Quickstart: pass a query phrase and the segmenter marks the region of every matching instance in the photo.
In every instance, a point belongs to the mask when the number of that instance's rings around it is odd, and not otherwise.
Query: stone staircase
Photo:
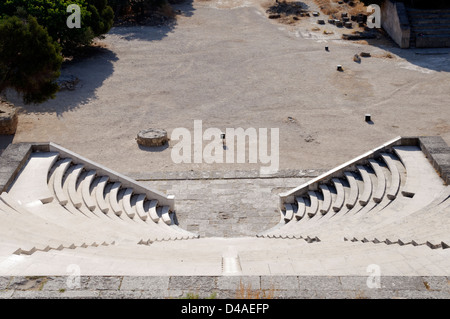
[[[328,241],[351,241],[405,245],[410,244],[414,246],[425,245],[433,249],[450,247],[450,187],[443,182],[419,146],[405,145],[396,145],[394,141],[353,160],[287,193],[280,195],[280,223],[256,236],[274,238],[300,238],[310,243]]]
[[[411,32],[410,41],[410,47],[425,48],[429,48],[450,47],[450,10],[424,10],[409,8],[407,8],[407,12],[410,23]]]
[[[177,226],[173,196],[163,194],[54,144],[12,145],[0,158],[1,173],[11,166],[6,175],[0,175],[2,185],[0,199],[0,276],[68,276],[68,266],[76,265],[85,276],[161,276],[165,277],[190,276],[192,283],[212,275],[219,281],[246,276],[264,276],[264,280],[281,276],[363,276],[366,281],[368,266],[378,265],[383,271],[383,276],[448,276],[450,231],[450,172],[448,168],[450,149],[442,139],[437,137],[404,138],[398,137],[279,196],[280,220],[278,224],[257,236],[232,238],[212,237],[190,240],[199,236]]]
[[[177,227],[173,198],[145,188],[129,179],[68,151],[53,145],[53,150],[44,152],[35,151],[30,154],[27,161],[12,184],[9,190],[0,194],[0,224],[2,243],[16,255],[30,255],[37,251],[59,250],[113,245],[119,243],[149,244],[154,241],[175,240],[198,238],[198,235]]]

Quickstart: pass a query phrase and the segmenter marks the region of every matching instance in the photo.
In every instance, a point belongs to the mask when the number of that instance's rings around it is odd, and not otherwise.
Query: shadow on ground
[[[424,71],[450,72],[450,48],[416,48],[402,49],[382,30],[377,31],[373,30],[366,33],[374,35],[374,38],[362,38],[359,40],[367,42],[368,45],[376,47],[386,51],[410,63],[414,66],[424,69]],[[386,54],[385,58],[389,58],[389,54]],[[352,43],[352,40],[348,41]]]
[[[79,81],[75,86],[74,90],[62,90],[56,94],[56,98],[47,101],[41,104],[24,104],[20,95],[10,89],[7,93],[7,99],[18,107],[19,111],[23,113],[55,113],[60,118],[64,113],[72,111],[88,103],[92,100],[96,98],[96,92],[102,85],[114,72],[114,62],[119,61],[116,53],[106,48],[95,46],[86,49],[81,56],[69,61],[64,62],[61,69],[61,78],[77,78]],[[176,19],[162,26],[150,26],[116,27],[112,28],[108,34],[119,35],[128,40],[135,40],[156,41],[162,39],[175,29],[177,24]],[[189,17],[193,15],[193,0],[186,0],[172,6],[177,16],[184,16]]]
[[[40,104],[24,104],[20,95],[12,91],[8,91],[7,99],[11,102],[23,113],[55,113],[59,116],[66,112],[71,111],[87,103],[96,97],[96,90],[102,86],[103,82],[113,74],[114,70],[113,63],[118,61],[117,55],[112,51],[106,48],[98,47],[90,47],[82,56],[69,61],[64,62],[61,68],[61,78],[66,77],[74,77],[80,80],[75,86],[74,90],[61,90],[57,93],[55,98]]]
[[[154,41],[161,40],[176,29],[177,24],[177,18],[182,16],[185,17],[191,17],[195,10],[193,6],[193,0],[186,0],[179,3],[171,5],[175,13],[175,18],[169,21],[162,25],[158,26],[139,25],[125,26],[119,26],[115,27],[110,30],[109,34],[121,36],[124,39],[130,41],[135,40],[150,41]]]
[[[138,144],[139,149],[143,151],[150,152],[161,152],[169,148],[169,144],[167,143],[161,146],[151,147],[149,147],[141,145]]]

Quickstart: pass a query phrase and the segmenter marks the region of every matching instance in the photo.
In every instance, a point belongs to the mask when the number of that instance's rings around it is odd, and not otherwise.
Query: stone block
[[[85,289],[92,290],[118,290],[120,286],[122,279],[122,277],[109,276],[91,276],[87,282],[83,283],[82,283],[81,287]]]
[[[188,290],[193,292],[202,290],[203,291],[209,291],[216,288],[216,277],[208,276],[171,276],[169,280],[168,286],[169,290]]]
[[[382,276],[380,279],[381,289],[400,290],[422,290],[422,291],[426,290],[426,286],[424,284],[422,277],[418,276]]]
[[[261,279],[261,289],[264,290],[297,290],[299,289],[299,285],[298,278],[297,276],[262,276]]]
[[[167,132],[165,130],[159,129],[154,129],[150,128],[152,129],[148,129],[140,131],[137,136],[136,140],[139,145],[147,147],[153,147],[162,146],[167,144],[168,140]]]
[[[247,289],[257,290],[261,289],[260,280],[260,276],[222,276],[217,278],[217,288],[220,290],[228,290],[236,292],[242,288]]]
[[[136,290],[145,291],[167,290],[169,286],[169,276],[125,276],[122,281],[120,288],[121,291],[138,291]]]
[[[8,289],[19,290],[33,290],[37,291],[42,289],[45,284],[47,280],[47,277],[43,276],[20,276],[12,278],[12,279],[9,285]]]
[[[423,276],[422,279],[427,290],[432,291],[445,291],[450,294],[450,280],[446,279],[448,278],[444,276]]]
[[[369,289],[367,285],[367,278],[369,277],[363,276],[341,276],[340,279],[341,284],[343,290],[354,291],[364,290]]]
[[[342,289],[342,285],[338,276],[299,276],[298,279],[299,285],[299,289],[304,290],[315,290],[319,291],[334,290],[334,291]]]
[[[11,282],[11,277],[7,276],[4,276],[0,277],[0,291],[3,290],[7,289],[9,286],[10,280]]]

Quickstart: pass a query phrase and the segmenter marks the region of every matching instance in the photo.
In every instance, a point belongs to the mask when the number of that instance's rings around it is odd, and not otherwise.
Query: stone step
[[[43,155],[48,157],[47,164],[36,169],[43,176],[37,175],[31,170],[23,170],[19,176],[19,180],[37,181],[41,183],[40,187],[47,191],[50,196],[55,198],[53,205],[35,206],[29,207],[31,214],[41,214],[44,223],[50,223],[69,228],[76,225],[82,233],[88,235],[97,233],[105,235],[111,234],[111,238],[137,242],[137,238],[145,238],[153,240],[163,240],[193,238],[197,238],[197,235],[179,228],[175,223],[174,216],[169,206],[157,207],[158,201],[146,200],[146,195],[137,193],[130,187],[121,188],[121,182],[109,182],[109,175],[98,175],[94,169],[85,169],[85,165],[73,162],[71,158],[62,158],[56,153],[44,153],[31,154],[32,163],[36,163]],[[11,189],[19,190],[19,183]],[[30,163],[29,168],[35,167]]]
[[[389,170],[391,174],[390,175],[391,179],[390,180],[390,187],[386,190],[386,195],[390,200],[394,200],[399,192],[401,180],[400,175],[397,164],[393,161],[395,161],[392,154],[385,153],[381,153],[381,157],[384,161],[388,167]]]
[[[46,152],[44,153],[35,153],[31,154],[26,164],[22,169],[21,174],[16,178],[11,187],[10,190],[11,195],[18,199],[23,204],[29,203],[35,201],[39,201],[43,203],[51,202],[56,195],[48,189],[45,184],[47,179],[47,174],[50,169],[58,159],[58,153],[52,152]]]
[[[429,36],[449,36],[450,34],[450,24],[447,28],[439,29],[428,29],[420,28],[414,29],[412,30],[414,34],[416,37]]]
[[[374,159],[369,159],[369,162],[372,168],[375,172],[377,183],[375,188],[373,188],[373,192],[372,197],[373,200],[378,203],[382,200],[385,193],[386,187],[386,177],[379,163]]]
[[[363,190],[360,194],[358,202],[363,206],[364,206],[368,203],[372,194],[372,190],[373,184],[370,176],[368,171],[366,167],[361,165],[357,165],[357,168],[363,180],[364,186],[363,185]]]
[[[430,24],[416,24],[410,25],[412,31],[416,32],[420,30],[448,30],[450,27],[450,21],[449,19],[449,23],[434,24],[428,23]]]

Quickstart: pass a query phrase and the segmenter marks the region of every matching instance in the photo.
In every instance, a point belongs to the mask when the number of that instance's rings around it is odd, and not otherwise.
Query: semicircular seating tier
[[[436,171],[429,159],[419,145],[404,145],[412,143],[402,143],[402,138],[397,138],[338,167],[292,190],[280,195],[280,223],[256,236],[274,238],[299,238],[309,242],[326,241],[355,241],[403,245],[407,244],[418,245],[427,245],[431,248],[448,248],[450,244],[450,188]]]
[[[0,231],[3,249],[9,249],[12,253],[29,255],[37,251],[61,250],[61,249],[126,243],[145,244],[156,241],[189,239],[198,238],[198,235],[180,228],[175,221],[174,197],[149,189],[135,181],[80,156],[50,142],[50,149],[46,151],[35,151],[31,153],[7,191],[0,194]]]

